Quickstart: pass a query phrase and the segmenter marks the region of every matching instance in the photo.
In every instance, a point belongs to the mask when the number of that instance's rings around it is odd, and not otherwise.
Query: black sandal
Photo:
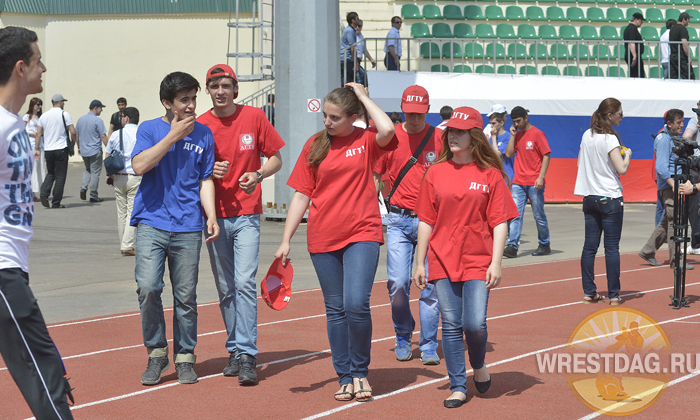
[[[334,398],[338,401],[343,402],[351,401],[354,397],[354,393],[352,392],[348,392],[346,388],[350,385],[354,385],[351,383],[345,383],[347,384],[343,384],[340,390],[334,394]],[[350,396],[346,398],[340,398],[344,396]]]

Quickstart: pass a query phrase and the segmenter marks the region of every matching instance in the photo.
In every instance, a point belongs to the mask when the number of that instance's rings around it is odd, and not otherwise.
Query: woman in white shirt
[[[30,138],[30,142],[33,150],[35,149],[36,141],[40,141],[40,159],[35,161],[32,173],[32,188],[35,202],[39,201],[38,194],[45,175],[43,143],[43,138],[36,139],[36,135],[38,124],[38,120],[42,113],[42,106],[43,104],[40,98],[35,97],[31,99],[26,113],[23,117],[25,124],[25,128]]]
[[[598,294],[594,280],[594,270],[595,256],[600,243],[601,234],[604,233],[604,242],[608,292],[611,305],[619,305],[622,301],[618,295],[620,290],[620,266],[619,245],[623,221],[623,204],[622,187],[619,177],[627,172],[630,163],[631,151],[623,147],[619,135],[612,126],[618,126],[624,117],[620,101],[614,98],[607,98],[601,102],[598,108],[592,115],[590,129],[583,134],[578,159],[578,170],[574,193],[583,197],[583,210],[585,217],[585,237],[581,260],[582,282],[584,293],[584,303],[596,303],[606,298]]]

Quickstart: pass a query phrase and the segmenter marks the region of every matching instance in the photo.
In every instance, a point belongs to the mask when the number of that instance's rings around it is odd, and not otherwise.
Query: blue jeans
[[[324,298],[327,321],[327,332],[332,354],[332,360],[341,385],[352,382],[352,378],[367,377],[370,360],[372,325],[370,309],[370,296],[379,259],[379,242],[364,241],[350,244],[340,250],[323,253],[310,253],[311,259],[318,277]]]
[[[544,187],[541,189],[537,189],[533,186],[527,186],[512,184],[512,197],[517,207],[519,216],[511,221],[509,232],[509,237],[506,245],[513,245],[517,250],[519,247],[519,242],[522,231],[524,210],[528,199],[530,200],[532,210],[537,226],[539,244],[545,246],[550,246],[550,238],[547,220],[544,210]]]
[[[601,235],[604,231],[604,244],[608,294],[608,298],[616,298],[620,290],[620,263],[619,244],[622,230],[624,209],[622,197],[616,198],[610,198],[590,195],[583,198],[583,210],[585,217],[585,236],[581,259],[582,285],[585,296],[594,297],[597,293],[594,270],[595,258],[600,242]]]
[[[669,73],[669,64],[667,61],[666,63],[662,62],[661,65],[663,69],[663,77],[664,79],[668,79]]]
[[[388,278],[387,287],[391,301],[392,317],[396,334],[401,335],[411,334],[415,327],[415,321],[412,315],[409,302],[410,296],[411,276],[417,238],[418,218],[406,216],[390,212],[387,216],[387,268]],[[436,351],[438,347],[437,336],[439,317],[439,312],[435,288],[432,283],[427,283],[427,287],[420,292],[419,307],[419,313],[421,324],[419,347],[421,351]]]
[[[364,68],[360,65],[358,63],[358,67],[356,71],[356,82],[360,84],[366,85],[366,72]]]
[[[466,380],[466,368],[464,350],[464,337],[467,344],[470,364],[473,369],[480,369],[484,366],[488,334],[486,319],[489,291],[486,287],[486,282],[481,280],[473,280],[457,282],[452,282],[446,278],[435,281],[442,321],[442,339],[443,351],[450,382],[450,391],[467,393]]]
[[[161,296],[164,286],[163,277],[167,258],[174,300],[173,335],[173,352],[176,362],[195,362],[194,351],[197,341],[197,314],[196,291],[202,236],[201,231],[181,233],[157,229],[143,223],[138,223],[136,236],[135,275],[142,322],[142,328],[144,343],[151,357],[160,357],[167,354],[167,345],[165,321]]]
[[[260,215],[255,214],[235,217],[217,219],[220,230],[219,236],[214,242],[206,244],[209,253],[211,266],[219,296],[221,312],[227,332],[226,349],[231,353],[237,350],[239,354],[245,354],[256,357],[258,353],[257,343],[257,302],[255,277],[258,269],[260,236]]]

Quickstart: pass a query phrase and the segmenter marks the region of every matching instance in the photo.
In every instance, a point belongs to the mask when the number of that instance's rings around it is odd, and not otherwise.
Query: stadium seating
[[[537,74],[537,70],[535,66],[529,65],[523,65],[525,66],[521,66],[519,70],[519,74],[524,75],[533,75]]]
[[[489,5],[485,7],[484,14],[487,20],[505,20],[505,17],[502,10],[499,6],[493,5]]]
[[[534,26],[530,24],[519,24],[518,27],[517,34],[520,39],[539,39],[539,37],[536,32]]]
[[[569,24],[565,24],[560,26],[559,31],[559,37],[564,40],[574,40],[581,39],[578,34],[575,27]]]
[[[516,71],[514,66],[508,65],[500,65],[497,70],[497,74],[516,74]]]
[[[446,65],[442,64],[431,65],[431,72],[444,72],[448,73],[450,72],[449,68]]]
[[[472,42],[464,44],[464,56],[467,58],[483,58],[484,54],[483,46],[479,43]]]
[[[579,30],[580,30],[580,37],[584,40],[602,40],[601,36],[599,36],[595,27],[591,25],[582,25]]]
[[[528,20],[528,19],[523,12],[522,8],[518,6],[507,6],[505,15],[506,17],[509,21],[513,21]]]
[[[547,19],[541,7],[537,6],[529,6],[526,10],[526,15],[528,20],[531,21],[547,21]]]
[[[560,43],[555,43],[550,46],[549,58],[552,59],[565,60],[570,57],[566,44]]]
[[[576,66],[570,65],[571,66],[566,66],[563,70],[562,74],[564,75],[573,76],[582,76],[582,73],[580,69]]]
[[[463,65],[459,64],[461,65],[456,65],[453,70],[453,72],[458,73],[471,73],[473,72],[471,67],[467,65]]]
[[[462,49],[460,44],[456,42],[449,42],[442,45],[442,57],[447,58],[462,58]]]
[[[440,58],[441,54],[440,55],[440,50],[438,44],[431,42],[427,42],[420,45],[420,54],[422,58]]]
[[[591,56],[588,46],[585,44],[575,44],[572,46],[571,55],[569,55],[573,58],[577,58],[581,60],[586,60],[590,58]]]
[[[502,43],[495,42],[497,43],[488,43],[485,47],[485,57],[488,59],[501,59],[501,60],[505,58],[505,48]]]
[[[611,58],[610,50],[608,46],[604,44],[597,44],[592,47],[591,54],[591,58],[597,59],[600,61],[607,60]]]
[[[549,39],[559,39],[559,36],[556,31],[552,24],[543,24],[539,26],[539,35],[540,39],[546,40]]]
[[[502,23],[497,25],[496,32],[496,36],[501,39],[518,39],[512,26],[512,25],[506,23]]]
[[[612,41],[616,40],[620,40],[622,39],[619,34],[617,30],[614,26],[610,25],[603,25],[600,29],[600,35],[603,40]]]
[[[488,38],[486,39],[496,38],[496,36],[493,30],[493,27],[489,24],[483,23],[479,23],[478,25],[477,23],[475,30],[475,34],[477,38]]]
[[[423,17],[422,16],[419,9],[417,5],[411,4],[404,4],[401,8],[401,14],[404,19],[420,19]]]
[[[652,26],[643,26],[640,32],[642,36],[642,39],[646,41],[657,41],[659,40],[659,36],[658,32],[656,28]]]
[[[434,4],[428,4],[424,6],[423,7],[423,17],[427,19],[442,19],[442,15],[440,9],[440,7]]]
[[[567,21],[567,19],[561,7],[555,6],[551,6],[547,8],[546,15],[549,21]]]
[[[457,23],[454,27],[454,36],[457,38],[475,38],[475,35],[470,24],[462,23]]]
[[[446,23],[435,23],[432,27],[432,33],[433,37],[438,38],[453,38],[454,36],[451,31],[450,26]]]
[[[446,5],[443,9],[443,15],[445,19],[456,20],[463,20],[464,18],[463,13],[462,15],[462,10],[459,6],[455,5]]]
[[[642,58],[644,61],[651,60],[658,60],[657,53],[657,49],[655,46],[651,45],[647,45],[643,54],[642,53]]]
[[[557,66],[549,65],[545,66],[541,69],[540,74],[545,75],[559,75],[561,74]]]
[[[658,66],[653,66],[655,67],[650,67],[648,73],[648,77],[652,79],[663,79],[663,69]]]
[[[604,73],[602,69],[598,66],[587,66],[585,72],[585,76],[592,77],[603,77]]]
[[[645,19],[648,21],[653,23],[664,22],[665,22],[664,16],[661,10],[657,8],[649,8],[646,10]]]
[[[578,7],[572,6],[567,8],[566,15],[567,19],[572,22],[578,21],[579,22],[585,21],[589,20],[585,17],[583,10]]]
[[[616,7],[609,7],[606,11],[606,16],[608,21],[613,22],[624,22],[628,21],[625,16],[621,9],[620,9]]]
[[[602,9],[598,7],[589,7],[586,12],[586,16],[589,22],[607,22],[608,20],[605,15]]]
[[[608,77],[626,77],[626,74],[623,68],[615,66],[611,66],[607,69],[606,73]]]
[[[506,57],[510,59],[516,59],[518,60],[527,58],[527,51],[525,46],[521,44],[517,43],[512,43],[508,45]]]
[[[532,43],[528,50],[528,54],[529,58],[533,59],[537,58],[539,60],[543,60],[547,58],[547,50],[545,45],[540,43],[536,44]]]
[[[429,28],[426,23],[420,22],[411,24],[411,36],[414,38],[431,38],[432,36],[430,32]]]
[[[475,69],[474,73],[487,74],[493,74],[494,70],[492,66],[488,65],[477,65]]]
[[[481,7],[476,5],[469,5],[465,7],[464,11],[464,15],[465,19],[472,20],[484,20],[484,17],[482,13]]]

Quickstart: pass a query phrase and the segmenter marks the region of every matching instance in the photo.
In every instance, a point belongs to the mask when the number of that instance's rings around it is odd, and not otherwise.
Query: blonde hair
[[[348,116],[355,115],[361,115],[366,114],[366,110],[353,91],[346,88],[336,88],[327,95],[324,99],[324,103],[327,102],[337,106]],[[307,159],[306,163],[311,166],[317,166],[325,159],[330,149],[331,137],[325,128],[323,130],[315,134],[315,138]]]
[[[480,128],[475,127],[471,129],[467,130],[472,139],[470,147],[472,156],[478,167],[483,169],[494,168],[498,170],[502,174],[508,185],[512,182],[504,171],[501,158],[497,155],[483,132]],[[438,158],[435,163],[443,162],[453,158],[454,154],[450,151],[448,138],[449,132],[452,128],[448,127],[443,131],[442,138],[442,150]]]

